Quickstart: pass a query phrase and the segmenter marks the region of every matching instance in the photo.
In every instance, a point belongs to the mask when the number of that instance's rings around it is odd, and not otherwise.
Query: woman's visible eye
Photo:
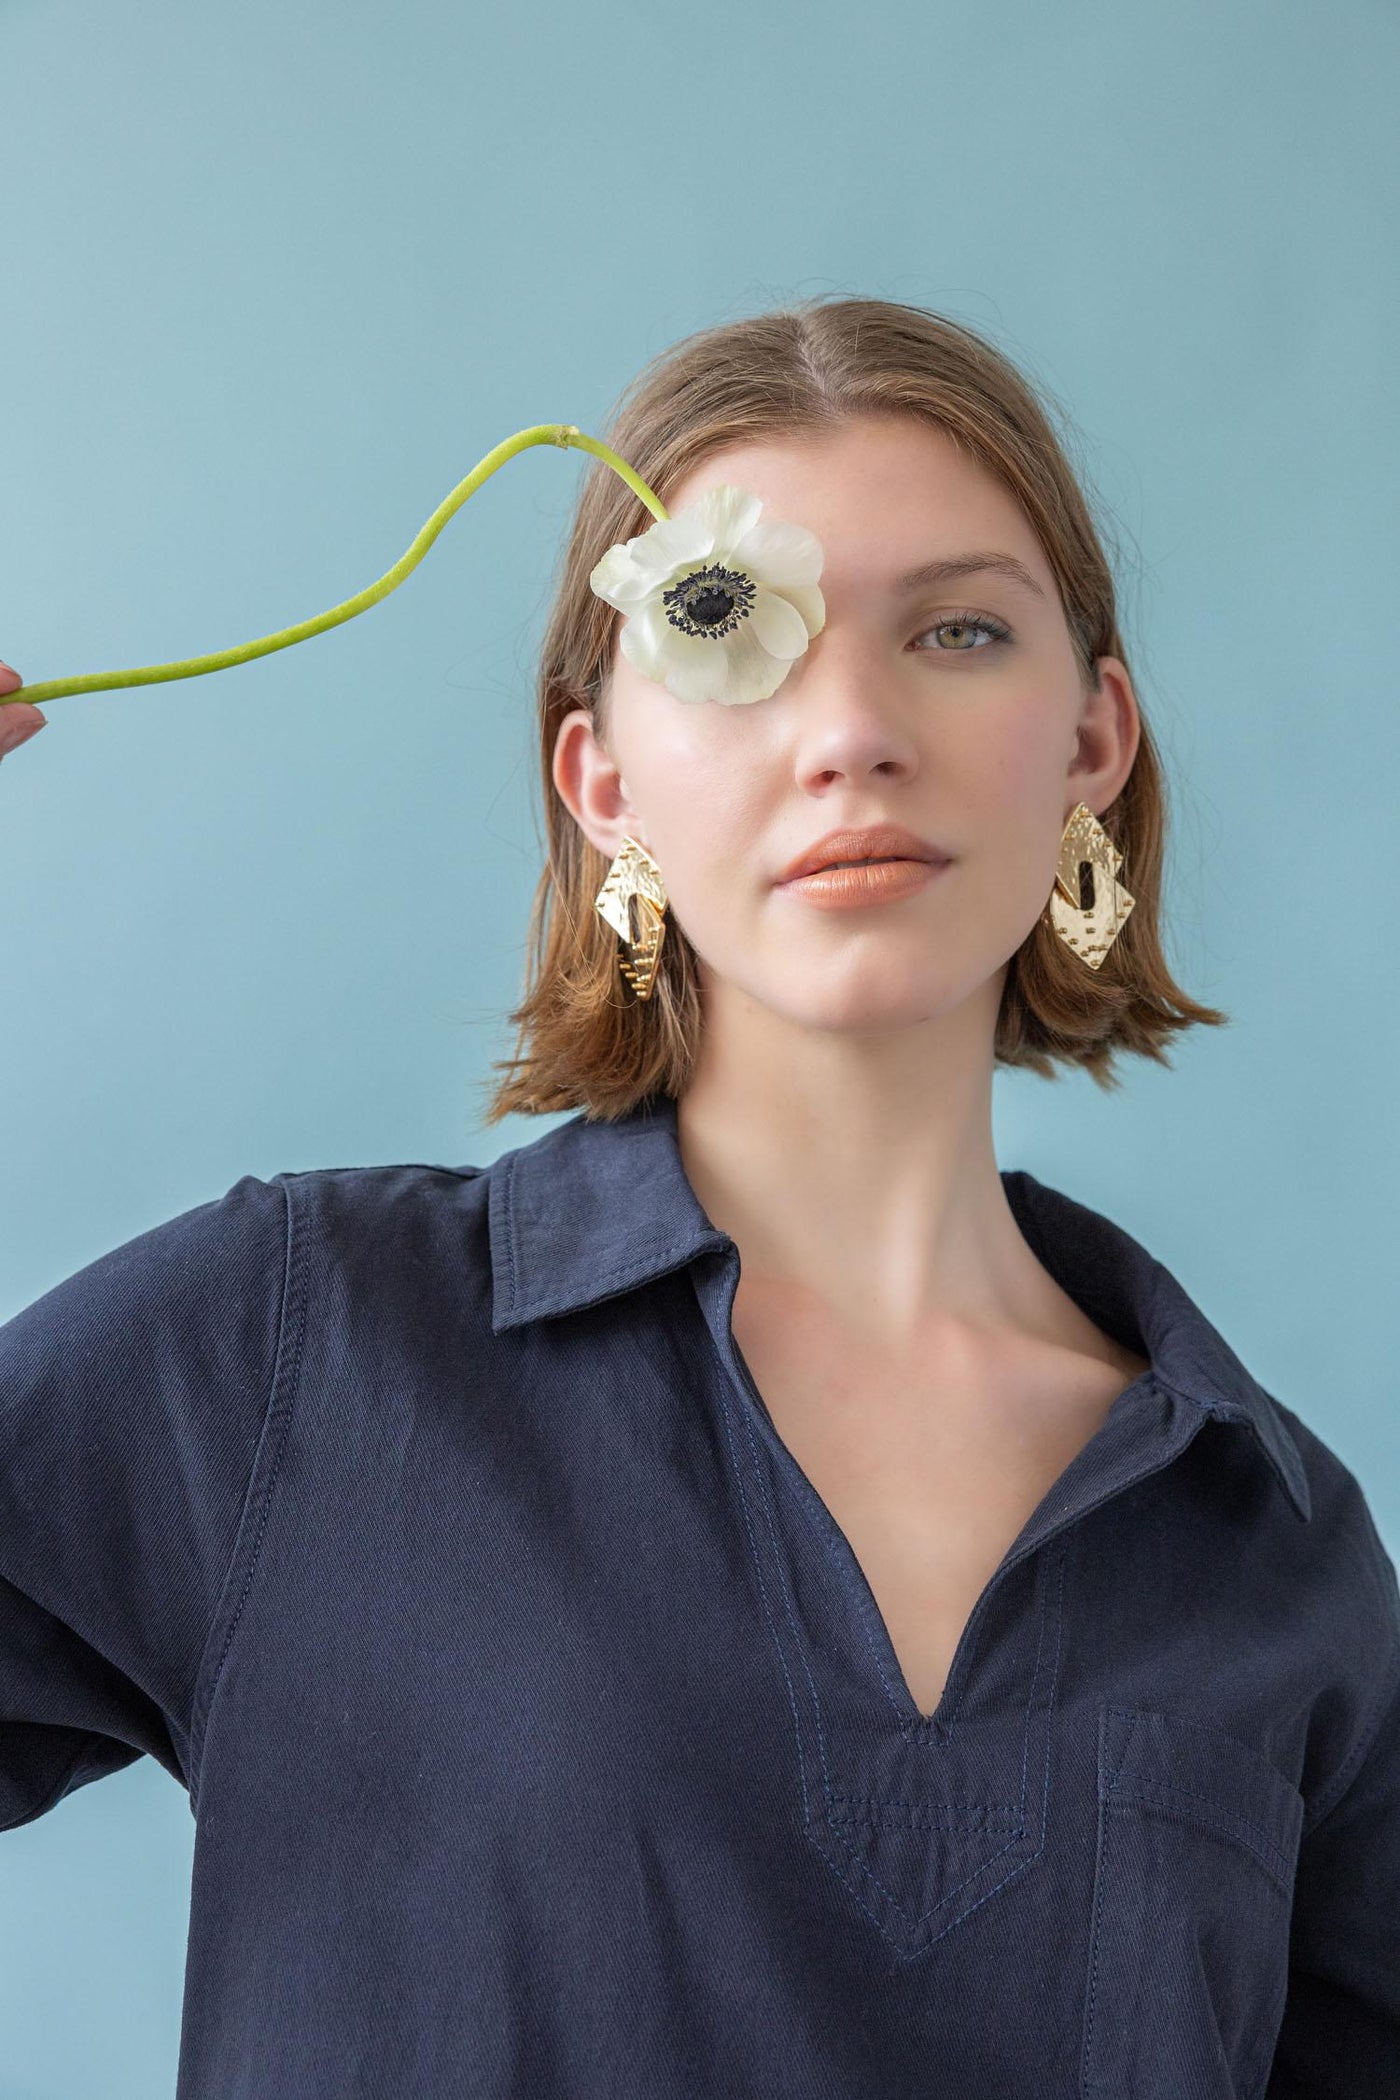
[[[956,638],[953,645],[920,652],[948,654],[975,653],[995,642],[1005,642],[1011,639],[1011,630],[996,619],[967,612],[960,612],[947,616],[921,634],[915,641],[921,641],[926,634],[938,634],[949,630]],[[967,637],[979,632],[987,637],[988,641],[980,643],[971,641]]]

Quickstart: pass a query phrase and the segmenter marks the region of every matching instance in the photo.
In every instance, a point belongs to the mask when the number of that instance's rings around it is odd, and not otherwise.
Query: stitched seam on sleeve
[[[1391,1693],[1400,1690],[1400,1608],[1400,1593],[1397,1589],[1396,1571],[1377,1528],[1368,1502],[1362,1495],[1361,1512],[1366,1539],[1370,1548],[1369,1571],[1373,1580],[1375,1599],[1388,1619],[1394,1639],[1388,1664],[1353,1749],[1331,1782],[1330,1795],[1324,1790],[1314,1811],[1301,1829],[1305,1838],[1339,1804],[1357,1771],[1369,1755],[1389,1710]]]
[[[298,1381],[303,1323],[298,1326],[296,1361],[284,1377],[289,1318],[300,1279],[301,1243],[295,1235],[292,1178],[282,1180],[284,1203],[284,1272],[278,1331],[267,1398],[240,1511],[230,1558],[219,1587],[214,1615],[206,1636],[197,1675],[191,1727],[191,1768],[188,1781],[191,1810],[196,1813],[206,1733],[224,1663],[234,1638],[258,1563],[262,1538],[280,1467],[281,1442],[272,1461],[257,1532],[247,1553],[247,1565],[237,1605],[233,1612],[216,1664],[210,1669],[207,1655],[225,1610],[228,1585],[235,1574],[264,1447],[270,1433],[279,1393],[285,1385],[288,1399],[283,1410],[283,1435]],[[297,1304],[305,1303],[303,1290]]]
[[[1333,1780],[1330,1800],[1325,1792],[1321,1797],[1321,1803],[1303,1824],[1301,1834],[1304,1840],[1339,1806],[1356,1774],[1368,1756],[1388,1715],[1394,1696],[1400,1695],[1400,1646],[1393,1650],[1367,1723],[1352,1750]]]

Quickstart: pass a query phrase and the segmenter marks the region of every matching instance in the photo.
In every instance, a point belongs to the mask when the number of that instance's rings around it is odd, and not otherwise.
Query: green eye
[[[978,653],[993,644],[1011,640],[1010,630],[1001,621],[967,612],[960,612],[946,616],[915,639],[920,642],[927,635],[952,630],[959,638],[951,647],[918,651],[922,653],[954,655]],[[985,642],[971,642],[963,638],[978,632],[988,637]]]

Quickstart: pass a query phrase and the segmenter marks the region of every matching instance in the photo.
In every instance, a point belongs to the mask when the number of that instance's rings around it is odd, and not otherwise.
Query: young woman
[[[639,498],[601,465],[584,483],[544,643],[537,698],[548,839],[516,1050],[487,1114],[574,1112],[490,1165],[320,1169],[253,1178],[92,1264],[0,1328],[0,1828],[149,1752],[188,1788],[197,1829],[179,2096],[881,2100],[991,2094],[1002,2100],[1377,2100],[1400,2091],[1400,1597],[1361,1487],[1327,1445],[1257,1381],[1170,1272],[1117,1224],[993,1155],[993,1070],[1080,1066],[1109,1088],[1115,1062],[1225,1017],[1175,984],[1160,947],[1164,780],[1124,654],[1109,563],[1045,406],[997,349],[950,319],[889,301],[838,298],[703,331],[656,360],[623,399],[608,440],[675,513],[710,491],[816,534],[823,618],[774,691],[726,705],[647,675],[672,637],[599,595],[599,558],[649,525]],[[705,617],[741,619],[743,577],[716,564]]]

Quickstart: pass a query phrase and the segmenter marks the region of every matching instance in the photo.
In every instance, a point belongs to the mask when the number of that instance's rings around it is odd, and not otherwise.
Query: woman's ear
[[[1131,773],[1141,736],[1141,722],[1130,674],[1121,660],[1106,656],[1095,659],[1099,685],[1087,688],[1076,727],[1075,750],[1067,775],[1080,799],[1102,810],[1112,805]]]
[[[608,751],[596,734],[591,710],[581,707],[570,711],[559,724],[552,759],[552,776],[557,792],[587,837],[610,861],[620,851],[624,837],[630,834],[645,843],[638,829],[640,819],[629,799],[626,784]]]

